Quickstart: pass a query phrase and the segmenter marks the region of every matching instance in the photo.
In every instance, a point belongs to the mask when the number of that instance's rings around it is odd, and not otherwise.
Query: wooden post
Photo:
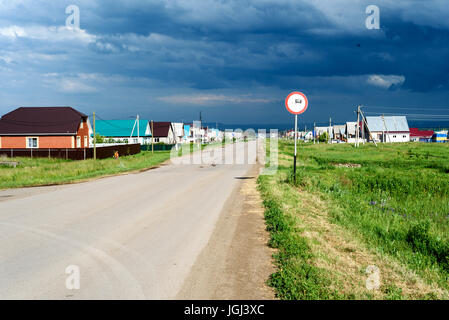
[[[376,147],[377,147],[377,144],[373,136],[372,135],[370,130],[367,124],[366,118],[365,117],[362,111],[361,113],[362,119],[364,126],[368,132],[369,136],[370,139],[372,140]]]
[[[151,138],[152,148],[152,154],[154,154],[154,123],[152,119],[151,122],[151,132],[152,140]]]
[[[315,145],[316,135],[316,123],[314,122],[313,137],[313,142]]]
[[[362,143],[364,146],[365,142],[365,127],[364,118],[362,114],[362,125],[361,129],[362,133]]]

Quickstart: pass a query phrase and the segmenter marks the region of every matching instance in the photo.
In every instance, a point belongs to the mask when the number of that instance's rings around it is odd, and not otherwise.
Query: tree
[[[319,142],[326,142],[324,143],[328,142],[329,136],[328,138],[328,134],[327,132],[323,132],[319,137]]]
[[[99,134],[100,133],[96,133],[95,138],[94,136],[95,142],[96,143],[104,143],[104,137]]]

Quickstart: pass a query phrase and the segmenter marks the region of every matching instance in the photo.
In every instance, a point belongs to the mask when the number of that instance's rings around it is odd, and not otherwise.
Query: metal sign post
[[[295,115],[295,135],[294,139],[295,139],[294,162],[294,182],[296,185],[296,170],[297,148],[297,124],[298,114],[305,112],[308,106],[308,99],[303,93],[299,92],[291,92],[287,97],[285,101],[285,106],[289,112]]]
[[[297,148],[297,120],[298,116],[299,115],[295,114],[295,137],[294,141],[295,145],[294,156],[294,182],[296,185],[296,170]]]

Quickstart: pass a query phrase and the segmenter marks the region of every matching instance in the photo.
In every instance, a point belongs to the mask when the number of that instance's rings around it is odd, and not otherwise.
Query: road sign
[[[303,93],[299,92],[291,92],[287,97],[285,101],[285,105],[288,111],[291,113],[296,115],[301,114],[306,111],[306,110],[308,106],[308,100],[307,98]]]
[[[285,106],[289,112],[295,115],[295,135],[294,139],[295,143],[294,156],[294,167],[293,172],[295,185],[296,183],[296,169],[297,147],[297,121],[298,115],[306,111],[308,104],[308,99],[303,93],[299,92],[291,92],[287,97],[285,101]]]

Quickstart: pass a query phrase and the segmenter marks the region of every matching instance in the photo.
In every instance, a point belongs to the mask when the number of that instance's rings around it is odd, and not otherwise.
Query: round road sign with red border
[[[301,114],[306,111],[306,110],[308,106],[308,100],[307,98],[303,93],[299,92],[291,92],[287,97],[285,101],[285,105],[288,111],[291,113],[296,115]]]

